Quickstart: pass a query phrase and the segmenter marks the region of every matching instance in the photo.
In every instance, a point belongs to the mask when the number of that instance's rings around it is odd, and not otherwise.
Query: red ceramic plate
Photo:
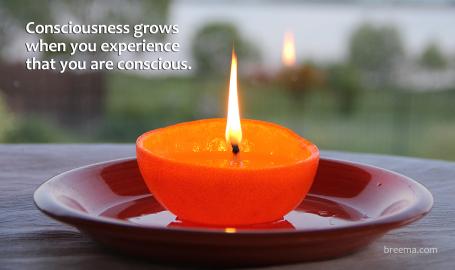
[[[362,248],[388,231],[415,221],[425,215],[431,208],[433,201],[431,193],[420,184],[404,176],[380,168],[338,160],[321,159],[317,175],[311,190],[300,206],[277,222],[247,227],[231,228],[209,227],[183,222],[162,207],[148,191],[141,176],[135,159],[123,159],[93,165],[73,170],[54,177],[39,187],[34,194],[34,199],[39,209],[51,217],[74,226],[102,244],[129,254],[143,256],[156,261],[173,263],[235,266],[281,264],[333,258],[349,254]]]

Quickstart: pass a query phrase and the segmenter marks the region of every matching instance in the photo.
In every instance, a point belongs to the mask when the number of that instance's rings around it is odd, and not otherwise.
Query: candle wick
[[[238,154],[240,150],[238,145],[236,144],[232,144],[232,151],[235,155]]]

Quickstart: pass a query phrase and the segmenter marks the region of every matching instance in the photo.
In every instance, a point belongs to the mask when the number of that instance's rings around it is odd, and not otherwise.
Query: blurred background
[[[226,111],[230,53],[233,41],[239,56],[241,117],[275,122],[288,127],[314,142],[322,149],[356,151],[455,160],[455,1],[445,0],[436,1],[412,0],[369,1],[365,0],[325,1],[171,1],[161,0],[111,1],[93,0],[71,1],[0,0],[0,143],[133,142],[144,131],[184,121],[213,117],[225,117]],[[24,43],[39,40],[66,42],[73,40],[100,41],[130,41],[129,37],[102,35],[84,37],[59,35],[32,36],[25,33],[25,24],[29,21],[45,24],[66,23],[70,20],[80,24],[179,24],[179,35],[146,37],[148,41],[167,40],[181,43],[181,53],[161,55],[164,59],[189,61],[193,68],[190,72],[69,72],[62,74],[49,71],[25,71],[24,60],[29,57],[66,59],[68,55],[26,54]],[[81,54],[71,59],[117,59],[115,55]],[[121,57],[129,59],[158,58],[157,54],[129,54]]]

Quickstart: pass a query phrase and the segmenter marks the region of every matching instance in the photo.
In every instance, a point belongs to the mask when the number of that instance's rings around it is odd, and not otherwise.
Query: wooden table
[[[92,144],[94,145],[0,145],[0,269],[168,269],[177,269],[177,266],[155,264],[149,261],[126,257],[106,251],[73,228],[50,219],[36,209],[32,199],[32,194],[39,184],[51,177],[66,170],[95,162],[135,155],[134,145]],[[322,156],[340,158],[380,166],[401,173],[417,180],[430,189],[435,199],[434,209],[425,218],[411,225],[389,233],[364,250],[353,255],[333,260],[295,265],[277,266],[267,269],[437,269],[455,269],[455,162],[376,155],[323,151]],[[438,248],[437,254],[384,254],[384,247]]]

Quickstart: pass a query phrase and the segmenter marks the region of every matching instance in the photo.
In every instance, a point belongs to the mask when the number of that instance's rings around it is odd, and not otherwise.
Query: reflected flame
[[[295,43],[294,36],[292,32],[286,32],[284,38],[283,48],[282,53],[282,61],[283,65],[287,67],[291,67],[295,65],[296,61],[296,56]]]
[[[225,135],[226,141],[232,145],[239,145],[242,139],[242,134],[240,118],[239,111],[238,99],[237,82],[237,57],[235,52],[233,49],[232,54],[232,58],[229,89],[228,109],[226,130]]]
[[[229,228],[225,228],[225,232],[228,233],[236,233],[237,231],[237,229],[235,228],[227,227]]]

